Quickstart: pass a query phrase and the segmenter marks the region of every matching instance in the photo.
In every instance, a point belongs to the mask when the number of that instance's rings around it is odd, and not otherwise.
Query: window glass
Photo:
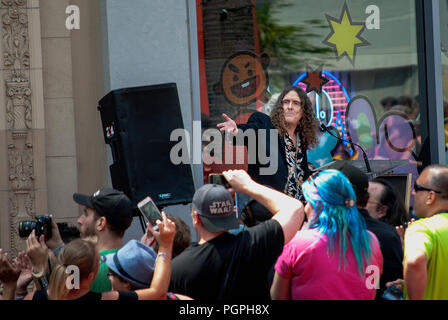
[[[421,149],[419,71],[417,52],[416,11],[414,0],[381,0],[373,2],[369,0],[315,0],[311,1],[297,0],[197,0],[201,94],[202,129],[216,128],[217,124],[223,121],[222,113],[226,114],[238,123],[245,123],[252,112],[257,111],[269,114],[279,94],[285,86],[293,84],[300,86],[307,92],[314,104],[316,114],[320,122],[335,129],[344,142],[333,139],[324,133],[319,146],[308,152],[308,159],[316,168],[337,159],[362,160],[362,153],[355,144],[362,146],[370,160],[405,160],[402,165],[394,169],[395,173],[412,173],[414,181],[418,174],[417,166]],[[212,153],[204,152],[209,164],[204,164],[204,177],[206,181],[209,173],[218,172],[231,167],[245,167],[245,163],[237,163],[235,153],[232,163],[226,163],[224,151],[215,148]],[[445,52],[444,78],[447,77]],[[213,162],[210,158],[220,159],[223,163]],[[244,152],[240,147],[232,152]]]

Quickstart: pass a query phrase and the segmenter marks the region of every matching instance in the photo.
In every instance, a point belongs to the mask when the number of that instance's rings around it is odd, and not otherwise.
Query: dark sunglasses
[[[437,191],[433,189],[427,188],[417,184],[416,182],[414,185],[414,190],[415,192],[424,191],[432,191],[436,193],[442,193],[439,191]]]

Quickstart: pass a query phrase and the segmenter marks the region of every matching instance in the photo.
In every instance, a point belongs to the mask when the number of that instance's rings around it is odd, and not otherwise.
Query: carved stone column
[[[35,215],[34,168],[32,119],[33,121],[33,110],[31,100],[32,92],[30,82],[30,59],[27,4],[27,0],[1,0],[2,5],[8,10],[2,16],[3,64],[5,69],[3,72],[6,89],[5,100],[7,125],[6,130],[7,154],[9,175],[8,184],[9,244],[9,251],[11,255],[16,255],[24,246],[24,241],[19,241],[18,232],[18,225],[21,220],[29,219]]]

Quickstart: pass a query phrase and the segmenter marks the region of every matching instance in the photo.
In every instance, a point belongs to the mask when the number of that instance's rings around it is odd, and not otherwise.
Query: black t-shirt
[[[364,209],[360,209],[359,211],[366,221],[366,226],[368,230],[375,234],[380,244],[381,251],[383,256],[383,273],[380,279],[380,288],[377,292],[377,298],[378,300],[386,288],[385,285],[388,282],[403,278],[403,267],[402,263],[403,259],[403,247],[399,236],[394,227],[382,221],[370,217],[368,211]]]
[[[270,220],[234,235],[227,232],[201,245],[194,243],[172,261],[172,273],[170,291],[186,295],[194,299],[205,300],[238,299],[270,300],[268,274],[283,249],[284,241],[283,231],[279,223],[275,220]]]

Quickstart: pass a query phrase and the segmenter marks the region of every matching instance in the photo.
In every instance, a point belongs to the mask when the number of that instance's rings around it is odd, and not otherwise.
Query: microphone
[[[372,173],[369,161],[367,157],[367,155],[365,151],[361,146],[357,144],[344,139],[333,133],[325,124],[321,123],[320,124],[320,128],[321,132],[327,132],[331,135],[336,138],[340,141],[352,144],[360,148],[362,152],[366,168],[368,173]]]

